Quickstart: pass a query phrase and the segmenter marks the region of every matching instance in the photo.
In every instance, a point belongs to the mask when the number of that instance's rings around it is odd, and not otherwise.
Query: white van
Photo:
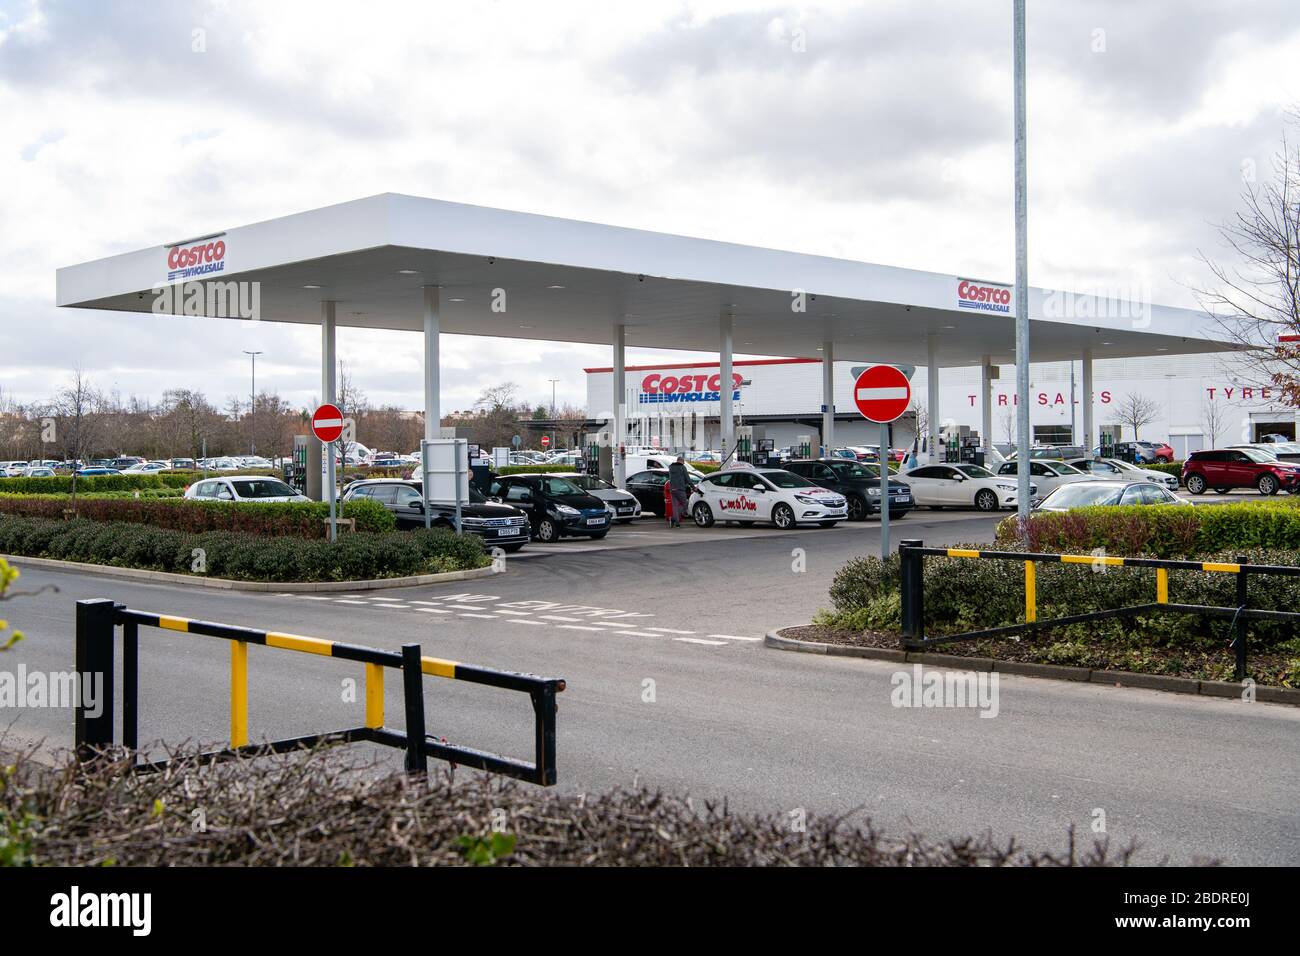
[[[649,469],[666,469],[676,460],[677,454],[665,452],[638,453],[628,452],[625,456],[625,475],[631,475]],[[689,473],[698,477],[703,477],[703,473],[694,467],[689,461],[685,465]]]

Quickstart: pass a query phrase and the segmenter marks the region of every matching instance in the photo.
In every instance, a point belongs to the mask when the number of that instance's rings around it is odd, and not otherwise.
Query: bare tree
[[[1207,399],[1203,401],[1201,423],[1204,435],[1208,442],[1208,447],[1212,448],[1218,446],[1218,437],[1226,428],[1223,409],[1220,405]]]
[[[1011,405],[1007,405],[1001,413],[999,417],[999,422],[1005,436],[1005,440],[1008,445],[1014,445],[1016,440],[1016,433],[1017,419],[1015,406]]]
[[[1255,385],[1280,389],[1283,403],[1300,408],[1300,151],[1283,135],[1281,148],[1270,160],[1272,179],[1262,184],[1254,183],[1254,166],[1249,160],[1242,166],[1246,185],[1241,196],[1242,208],[1231,221],[1221,226],[1218,232],[1236,262],[1230,266],[1200,255],[1214,278],[1213,288],[1195,290],[1201,303],[1233,341],[1245,349],[1243,366]],[[1300,112],[1292,115],[1292,125],[1300,126]]]
[[[1132,427],[1134,441],[1140,437],[1140,429],[1158,418],[1160,411],[1159,403],[1138,393],[1129,393],[1118,402],[1112,412],[1112,419],[1115,423]]]
[[[61,428],[61,435],[57,436],[68,457],[74,464],[71,480],[72,509],[76,510],[77,477],[77,465],[83,466],[99,440],[99,433],[102,423],[100,412],[105,402],[104,396],[93,385],[79,366],[74,369],[71,383],[61,390],[55,402],[61,422],[56,422],[56,427]]]

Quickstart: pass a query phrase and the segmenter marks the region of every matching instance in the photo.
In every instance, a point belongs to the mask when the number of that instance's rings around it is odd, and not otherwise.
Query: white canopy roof
[[[719,314],[733,313],[737,353],[815,358],[823,341],[833,341],[836,359],[925,364],[928,333],[937,333],[938,364],[944,366],[977,365],[985,354],[1005,364],[1014,359],[1014,304],[1000,314],[959,305],[962,283],[997,287],[995,282],[400,195],[384,194],[58,269],[57,305],[150,313],[157,287],[184,281],[259,282],[261,321],[319,324],[322,300],[335,300],[339,326],[422,330],[423,285],[441,286],[441,331],[449,333],[610,344],[614,325],[626,325],[628,346],[714,351],[719,348]],[[1030,301],[1032,361],[1076,359],[1088,348],[1099,358],[1218,351],[1233,347],[1201,312],[1155,305],[1133,305],[1033,288]],[[189,279],[168,265],[170,251],[224,243],[218,269]],[[791,311],[794,291],[807,292],[806,312]],[[175,322],[166,315],[148,321]]]

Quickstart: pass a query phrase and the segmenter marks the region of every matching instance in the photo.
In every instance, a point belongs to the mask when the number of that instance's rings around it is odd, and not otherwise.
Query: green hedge
[[[1287,551],[1300,551],[1300,499],[1288,497],[1280,500],[1193,507],[1171,505],[1087,507],[1060,513],[1041,513],[1030,516],[1028,545],[1031,551],[1066,553],[1090,553],[1099,548],[1115,556],[1147,555],[1152,557],[1182,559],[1231,550],[1259,548]],[[1017,519],[1010,516],[998,525],[995,542],[1004,549],[1019,549],[1022,542],[1017,533]]]
[[[1024,623],[1024,567],[1020,561],[926,557],[924,561],[924,607],[927,632],[930,636]],[[1097,621],[1051,629],[1050,637],[1062,663],[1074,663],[1087,648],[1103,643],[1140,655],[1142,647],[1171,646],[1194,655],[1205,654],[1220,662],[1226,676],[1231,674],[1231,621],[1180,614],[1163,614],[1124,620]],[[1035,570],[1039,620],[1152,602],[1156,593],[1156,570],[1144,568],[1094,568],[1084,565],[1039,562]],[[822,620],[835,626],[896,632],[900,629],[899,562],[894,555],[887,561],[868,556],[851,561],[835,575],[829,592],[835,613]],[[1170,602],[1201,605],[1236,606],[1234,574],[1173,570],[1169,576]],[[1292,656],[1285,674],[1272,676],[1291,685],[1300,684],[1300,641],[1294,623],[1252,620],[1249,625],[1249,646],[1254,653],[1274,651]],[[1278,577],[1251,582],[1251,606],[1271,610],[1300,609],[1300,577]],[[1233,561],[1239,553],[1254,563],[1300,566],[1300,554],[1294,551],[1249,549],[1202,555],[1205,559]],[[955,546],[981,549],[981,543]]]
[[[124,491],[151,488],[184,488],[205,476],[202,471],[169,471],[148,474],[122,474],[78,477],[76,483],[78,493],[96,491]],[[72,475],[59,475],[54,477],[10,478],[0,478],[0,493],[17,494],[70,494],[72,489]],[[236,474],[281,477],[282,473],[278,470],[253,469]],[[206,478],[218,477],[237,473],[209,471]]]
[[[149,497],[78,497],[77,517],[100,522],[127,522],[193,533],[221,531],[314,538],[328,537],[328,504],[319,502],[279,502],[247,503]],[[71,504],[71,498],[63,495],[0,495],[0,514],[60,519]],[[342,503],[341,516],[355,519],[357,531],[386,532],[395,530],[395,518],[388,509],[374,501],[359,500]]]
[[[479,538],[438,529],[404,532],[343,534],[334,545],[327,540],[215,531],[198,534],[131,523],[0,516],[0,553],[243,580],[272,581],[348,581],[460,570],[487,566],[492,561]],[[206,569],[200,573],[194,566],[200,550]]]
[[[1139,466],[1145,469],[1170,474],[1180,478],[1180,484],[1183,464],[1182,460],[1168,463],[1152,463]]]

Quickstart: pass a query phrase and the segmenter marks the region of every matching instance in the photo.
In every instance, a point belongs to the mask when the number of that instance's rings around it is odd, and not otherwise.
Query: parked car
[[[25,461],[9,461],[7,462],[0,462],[0,477],[20,477],[29,466],[29,462]]]
[[[53,468],[42,466],[30,467],[24,470],[21,475],[23,477],[55,477],[56,474]]]
[[[846,500],[847,516],[850,521],[864,520],[870,515],[879,515],[881,511],[880,469],[878,465],[830,458],[791,461],[784,464],[785,469],[815,484],[843,495]],[[911,511],[914,505],[910,486],[892,476],[889,481],[889,515],[891,519],[901,519]]]
[[[665,506],[664,487],[668,479],[668,469],[664,467],[646,469],[630,475],[625,482],[625,489],[636,498],[643,513],[663,516]],[[688,470],[688,480],[691,485],[692,491],[703,475],[697,472],[692,473]]]
[[[312,500],[297,492],[289,485],[275,477],[246,475],[204,479],[194,482],[185,489],[184,498],[195,500],[214,500],[257,503],[278,502],[307,502]]]
[[[1031,483],[1038,489],[1041,496],[1046,496],[1063,484],[1089,480],[1090,476],[1063,461],[1057,461],[1045,459],[1031,459],[1030,464]],[[1003,463],[997,467],[997,474],[1002,477],[1015,479],[1018,474],[1017,463],[1013,461]]]
[[[937,510],[947,507],[973,507],[989,512],[1017,506],[1017,483],[977,465],[969,464],[941,464],[921,466],[899,476],[911,487],[915,504]],[[1037,486],[1031,483],[1030,490],[1031,499],[1037,495]]]
[[[469,503],[461,507],[461,530],[479,536],[486,543],[509,552],[519,551],[529,540],[531,529],[527,516],[518,508],[490,500],[471,485]],[[351,483],[342,495],[341,501],[368,500],[377,502],[392,512],[398,527],[404,529],[425,527],[425,506],[422,482],[398,479],[363,479]],[[455,504],[435,503],[430,504],[429,523],[435,527],[455,527]]]
[[[735,521],[745,526],[758,521],[770,521],[782,530],[789,530],[802,523],[815,523],[827,529],[847,518],[847,503],[844,496],[810,483],[808,479],[783,469],[737,468],[712,473],[697,483],[689,501],[689,513],[699,527],[711,527],[716,520]]]
[[[107,466],[122,471],[124,471],[132,466],[145,461],[143,458],[136,456],[123,456],[112,459]]]
[[[1174,460],[1175,454],[1172,446],[1165,442],[1136,441],[1134,444],[1149,450],[1153,453],[1155,462],[1169,463]]]
[[[1097,478],[1117,480],[1146,480],[1176,491],[1179,485],[1178,476],[1165,472],[1146,469],[1118,459],[1084,458],[1069,459],[1066,463],[1085,473]]]
[[[517,507],[529,517],[534,538],[545,543],[554,542],[565,536],[584,536],[599,540],[606,536],[611,525],[610,514],[604,501],[584,491],[567,479],[547,474],[519,474],[499,477],[491,487],[493,496],[499,497],[504,503]]]
[[[80,477],[91,477],[107,475],[114,475],[122,473],[119,470],[106,467],[88,467],[76,470],[76,475]]]
[[[1088,479],[1081,482],[1075,482],[1060,486],[1045,497],[1035,510],[1049,512],[1062,512],[1081,507],[1112,505],[1146,505],[1150,504],[1191,505],[1160,485],[1140,479],[1133,480]]]
[[[154,462],[142,461],[121,470],[125,474],[154,474],[161,471],[166,470],[171,466],[166,462]]]
[[[1194,452],[1184,463],[1182,473],[1183,482],[1190,494],[1201,495],[1208,488],[1214,488],[1221,495],[1234,488],[1254,487],[1263,495],[1274,495],[1280,490],[1294,492],[1300,482],[1300,466],[1280,460],[1268,453],[1255,448],[1229,448]]]
[[[605,502],[610,509],[614,520],[622,524],[628,524],[641,515],[642,508],[636,496],[627,491],[621,490],[612,484],[596,476],[572,472],[567,473],[551,473],[567,479],[582,490]]]
[[[177,470],[193,470],[197,467],[195,459],[189,458],[174,458],[169,461],[170,468]]]

